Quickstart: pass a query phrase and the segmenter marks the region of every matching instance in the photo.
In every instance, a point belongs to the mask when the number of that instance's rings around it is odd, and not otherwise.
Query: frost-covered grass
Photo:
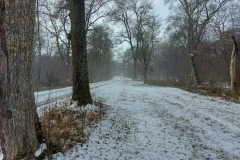
[[[240,105],[225,101],[218,98],[208,97],[202,96],[184,91],[180,89],[163,87],[156,87],[144,85],[140,82],[135,82],[128,80],[122,80],[122,81],[114,83],[94,89],[94,95],[103,97],[108,105],[112,107],[108,111],[104,120],[98,125],[89,138],[89,140],[86,144],[73,146],[74,148],[64,153],[53,154],[53,158],[60,160],[91,159],[137,159],[158,159],[162,160],[189,159],[240,159]]]

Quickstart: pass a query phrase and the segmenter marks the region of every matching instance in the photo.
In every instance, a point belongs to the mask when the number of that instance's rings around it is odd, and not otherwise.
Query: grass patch
[[[46,155],[50,158],[52,154],[59,152],[65,152],[73,147],[77,144],[81,144],[86,143],[89,139],[90,133],[97,125],[102,119],[106,112],[106,106],[104,106],[102,99],[98,99],[100,100],[93,105],[88,105],[85,107],[80,107],[75,104],[57,107],[51,109],[43,115],[40,119],[42,126],[43,136],[45,140],[47,147],[47,151]]]
[[[221,86],[214,86],[206,85],[202,85],[200,86],[188,86],[180,87],[180,88],[190,92],[196,93],[201,95],[215,97],[219,97],[227,101],[231,101],[236,103],[240,103],[238,96],[239,98],[240,96],[240,94],[237,95],[233,97],[231,91],[228,89],[226,89]]]
[[[84,125],[82,120],[80,120],[81,114],[76,111],[73,111],[66,108],[62,108],[58,109],[54,108],[55,109],[52,109],[47,113],[43,116],[42,120],[43,136],[45,137],[47,144],[47,149],[48,147],[50,153],[56,153],[60,151],[65,151],[71,148],[74,144],[79,143],[84,143],[87,141],[88,137],[84,132]]]

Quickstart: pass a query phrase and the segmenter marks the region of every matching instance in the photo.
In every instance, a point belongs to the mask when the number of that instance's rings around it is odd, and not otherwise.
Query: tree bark
[[[197,66],[195,62],[195,53],[194,55],[190,54],[189,57],[190,55],[190,61],[192,69],[193,75],[194,84],[201,85],[201,81],[199,76]]]
[[[231,91],[233,96],[236,96],[238,92],[239,77],[240,75],[239,76],[239,71],[237,71],[237,67],[239,67],[238,56],[238,44],[235,36],[232,36],[233,48],[231,56],[230,70],[231,86]]]
[[[37,34],[38,40],[37,38],[38,44],[37,48],[38,50],[38,65],[39,63],[38,70],[38,75],[37,79],[38,87],[40,86],[41,82],[41,78],[42,62],[42,47],[40,33],[40,15],[39,11],[40,13],[39,8],[39,0],[37,0]]]
[[[38,144],[35,125],[37,120],[36,115],[37,115],[32,88],[32,69],[31,65],[32,61],[32,54],[33,50],[32,46],[35,21],[35,0],[17,0],[13,1],[9,0],[0,0],[0,133],[1,145],[5,160],[12,160],[19,159],[31,155],[35,150]]]
[[[144,66],[144,84],[147,84],[147,66]]]
[[[73,89],[72,100],[74,100],[78,101],[78,105],[85,105],[91,103],[92,103],[92,98],[90,92],[89,82],[88,71],[87,58],[86,37],[86,32],[85,28],[86,24],[85,17],[85,1],[83,0],[70,0],[70,8],[71,30],[71,36],[72,58],[72,63],[73,75],[72,73]]]
[[[138,58],[134,57],[134,71],[133,80],[137,80],[137,59]]]

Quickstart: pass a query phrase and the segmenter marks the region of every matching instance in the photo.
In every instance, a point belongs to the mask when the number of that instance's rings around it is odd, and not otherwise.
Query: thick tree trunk
[[[193,75],[193,79],[195,84],[200,85],[201,85],[201,81],[199,76],[197,66],[195,62],[195,54],[193,55],[190,54],[190,61],[192,69]]]
[[[32,87],[31,67],[32,57],[32,47],[35,19],[35,0],[17,0],[13,1],[9,0],[0,0],[0,73],[0,133],[1,145],[5,160],[11,160],[20,159],[33,153],[38,145],[35,124],[36,126],[36,109]]]
[[[83,0],[70,0],[70,8],[71,30],[71,37],[72,57],[72,61],[73,71],[72,75],[73,87],[73,91],[72,100],[77,100],[79,105],[85,105],[93,102],[92,101],[92,100],[90,92],[89,81],[88,73],[87,58],[86,39],[86,35],[85,24],[86,26],[85,17],[85,1]]]
[[[239,76],[240,76],[239,71],[239,64],[240,66],[238,59],[238,44],[235,36],[232,36],[233,46],[232,54],[231,57],[230,70],[231,86],[232,95],[235,96],[236,96],[238,92],[239,82],[240,84],[239,79],[240,81]]]

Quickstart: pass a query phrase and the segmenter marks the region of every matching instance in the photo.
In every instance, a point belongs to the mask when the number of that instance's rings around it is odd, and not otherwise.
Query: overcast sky
[[[164,0],[154,0],[153,2],[154,8],[159,16],[160,18],[161,16],[161,19],[165,20],[169,14],[169,12],[168,5],[167,7],[164,3]]]

